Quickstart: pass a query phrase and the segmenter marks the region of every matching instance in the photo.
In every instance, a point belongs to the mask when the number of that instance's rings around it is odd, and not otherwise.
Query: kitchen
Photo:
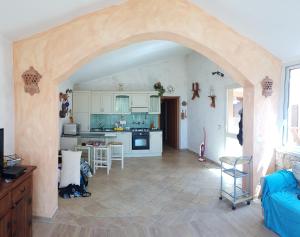
[[[64,124],[64,131],[60,140],[60,149],[74,149],[75,146],[88,143],[89,141],[116,142],[122,142],[124,149],[124,157],[153,157],[162,156],[162,132],[159,128],[160,104],[160,97],[156,91],[120,91],[73,91],[72,96],[72,116],[74,123],[79,125]]]

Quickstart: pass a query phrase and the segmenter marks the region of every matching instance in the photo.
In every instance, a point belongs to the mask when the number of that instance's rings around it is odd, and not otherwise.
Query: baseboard
[[[33,219],[41,222],[49,222],[53,217],[56,213],[56,212],[58,209],[58,207],[55,207],[51,213],[50,217],[45,217],[37,215],[34,213],[33,214]]]

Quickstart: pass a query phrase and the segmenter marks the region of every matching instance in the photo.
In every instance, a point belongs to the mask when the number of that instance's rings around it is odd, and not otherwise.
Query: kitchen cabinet
[[[119,114],[130,114],[130,97],[129,95],[124,93],[125,94],[114,94],[114,113]]]
[[[156,95],[150,95],[150,99],[149,114],[160,114],[161,112],[161,103],[160,96]]]
[[[162,131],[156,131],[154,132],[150,132],[150,153],[155,153],[156,155],[156,153],[161,155],[162,151]]]
[[[90,130],[90,107],[91,93],[88,91],[74,91],[73,94],[73,118],[75,123],[79,123],[80,125],[80,132],[85,132]]]
[[[113,102],[113,97],[111,94],[98,92],[92,92],[91,95],[91,114],[112,114]]]
[[[109,114],[113,113],[113,98],[112,94],[105,93],[103,94],[102,92],[101,97],[101,114]]]
[[[148,94],[141,93],[139,94],[132,94],[131,97],[131,107],[147,107],[148,109],[149,105],[149,98]]]
[[[124,151],[124,156],[128,156],[130,154],[131,150],[131,141],[132,143],[131,138],[132,136],[131,132],[119,132],[118,134],[117,132],[117,137],[113,140],[117,142],[121,142],[123,143]],[[116,151],[113,150],[112,153],[113,156],[115,151],[116,152],[119,152],[119,149],[116,149]]]
[[[74,91],[73,94],[73,98],[72,102],[73,106],[73,112],[78,113],[90,113],[90,94],[92,94],[88,91]]]

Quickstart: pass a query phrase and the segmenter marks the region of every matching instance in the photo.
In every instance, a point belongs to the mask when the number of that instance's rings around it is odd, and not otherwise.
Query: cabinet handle
[[[22,190],[19,191],[22,193],[24,193],[26,189],[24,186]]]

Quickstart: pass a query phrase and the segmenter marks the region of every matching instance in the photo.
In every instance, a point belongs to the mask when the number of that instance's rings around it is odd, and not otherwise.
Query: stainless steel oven
[[[132,150],[149,150],[150,145],[149,144],[149,130],[147,129],[133,129],[132,132]]]

